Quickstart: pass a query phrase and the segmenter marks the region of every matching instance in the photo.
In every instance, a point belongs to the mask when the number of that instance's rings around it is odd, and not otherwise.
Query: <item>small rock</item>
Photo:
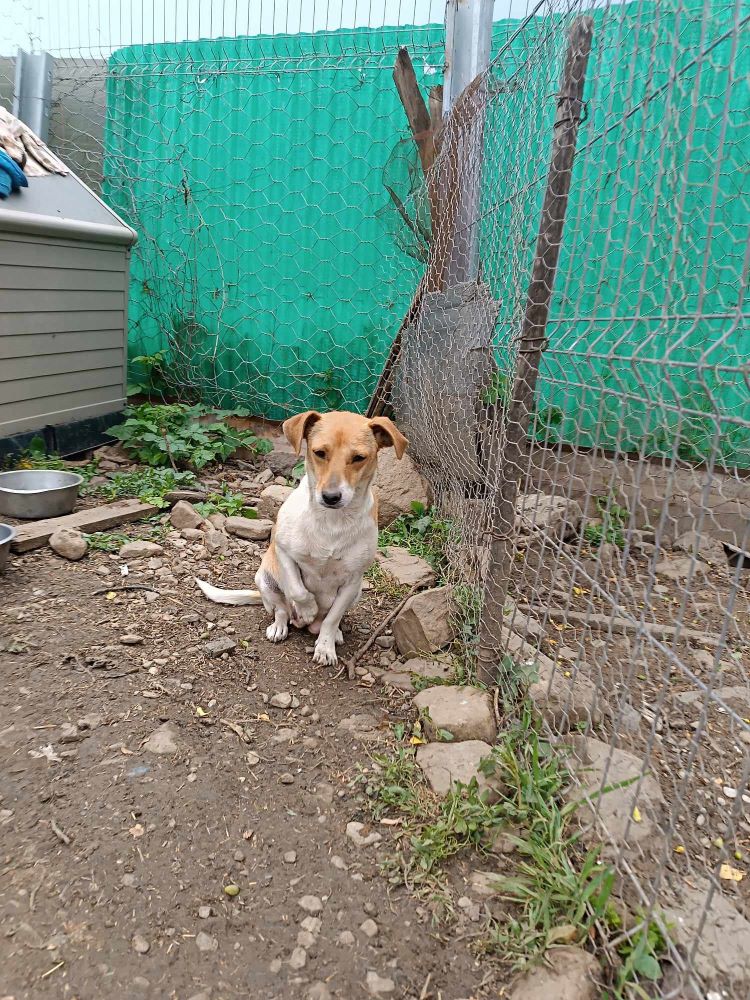
[[[121,885],[128,888],[134,888],[138,883],[137,876],[133,873],[125,873],[121,878]]]
[[[150,950],[150,944],[145,937],[139,934],[135,934],[132,939],[132,947],[135,952],[142,955],[147,954]]]
[[[332,1000],[332,996],[328,988],[325,983],[321,981],[317,981],[310,986],[306,995],[306,1000]]]
[[[338,724],[337,729],[356,738],[371,740],[379,738],[379,733],[376,731],[378,726],[378,721],[373,715],[366,713],[362,713],[353,715],[343,720]]]
[[[674,581],[679,581],[687,578],[693,569],[695,563],[693,559],[689,557],[679,557],[677,558],[668,558],[664,559],[655,566],[655,572],[659,575]]]
[[[297,944],[300,948],[307,949],[312,948],[317,938],[309,931],[303,929],[298,932],[297,939]]]
[[[257,508],[259,516],[272,519],[276,517],[282,505],[295,490],[291,487],[273,484],[264,488],[261,493]]]
[[[144,641],[142,636],[134,633],[129,633],[121,636],[119,640],[121,644],[134,646],[137,645],[141,645]]]
[[[498,787],[479,770],[480,761],[491,755],[492,749],[490,745],[482,741],[471,740],[457,743],[433,743],[417,747],[416,759],[433,791],[442,796],[447,795],[453,785],[457,783],[468,785],[474,777],[477,781],[479,792],[486,801],[491,803],[498,798]]]
[[[365,936],[369,939],[375,938],[379,932],[379,928],[375,921],[371,919],[367,919],[360,925],[360,929]]]
[[[227,550],[229,542],[226,534],[212,527],[205,532],[204,539],[204,545],[207,553],[214,555],[223,553]]]
[[[424,719],[425,731],[431,740],[440,740],[440,730],[451,733],[455,741],[479,740],[492,745],[496,740],[497,732],[492,698],[489,693],[474,687],[437,686],[423,690],[414,699],[414,704]]]
[[[598,981],[601,976],[601,970],[594,956],[577,947],[558,947],[552,952],[554,959],[553,967],[538,965],[522,975],[515,985],[511,994],[511,1000],[593,1000],[599,996]]]
[[[245,760],[247,764],[250,768],[257,766],[260,762],[261,758],[256,752],[252,751],[248,751],[246,755]]]
[[[169,516],[169,519],[173,527],[179,530],[192,528],[196,530],[203,522],[203,518],[187,500],[180,500],[174,506]]]
[[[281,960],[277,958],[271,961],[269,965],[269,971],[273,974],[277,974],[281,970],[282,964]]]
[[[387,650],[392,649],[395,644],[395,639],[393,635],[380,635],[375,640],[375,644],[382,649]]]
[[[577,502],[565,496],[552,496],[542,493],[522,495],[516,503],[516,525],[521,532],[526,534],[541,533],[560,540],[566,540],[572,538],[578,530],[582,517],[581,507]]]
[[[136,540],[124,544],[119,551],[120,558],[126,560],[133,560],[141,558],[158,556],[162,554],[164,550],[162,546],[156,543],[148,541]]]
[[[253,541],[264,541],[270,538],[273,527],[273,521],[263,518],[248,518],[235,516],[227,518],[224,529],[230,534],[243,539]]]
[[[183,528],[180,533],[182,537],[187,541],[201,541],[204,537],[204,532],[197,528]]]
[[[452,587],[439,587],[415,594],[408,600],[394,621],[392,629],[399,651],[403,655],[416,655],[435,652],[450,642],[455,635],[455,625],[451,618]]]
[[[377,554],[377,561],[381,568],[393,578],[397,584],[407,587],[428,587],[433,586],[436,580],[436,574],[430,565],[425,559],[411,554],[407,549],[392,546]]]
[[[707,563],[720,567],[726,568],[728,564],[726,553],[722,544],[706,534],[693,531],[689,531],[676,538],[672,546],[674,551],[696,556]]]
[[[147,751],[157,754],[174,754],[178,749],[176,739],[178,735],[178,731],[172,722],[166,722],[154,731],[146,741],[143,748]]]
[[[395,984],[392,979],[382,977],[372,970],[367,972],[366,979],[366,987],[371,996],[386,996],[392,994],[395,990]]]
[[[333,866],[339,870],[345,871],[348,867],[344,859],[339,856],[335,855],[330,859]]]
[[[311,895],[305,895],[298,900],[298,906],[310,914],[315,915],[323,911],[323,905],[322,901],[319,897]]]
[[[296,863],[297,857],[296,851],[289,851],[284,853],[283,858],[284,863],[288,864],[292,864]]]
[[[345,946],[352,946],[355,942],[355,937],[353,933],[347,930],[343,930],[338,936],[337,940],[340,945]]]
[[[367,829],[364,823],[352,821],[347,824],[346,829],[346,836],[358,847],[366,847],[375,845],[381,842],[382,838],[381,834],[375,830],[368,833],[363,833]]]
[[[274,478],[275,472],[270,468],[266,468],[257,475],[256,481],[260,486],[269,482]]]
[[[213,952],[218,949],[218,940],[205,932],[201,931],[196,935],[195,942],[198,950],[204,953]]]
[[[207,919],[211,917],[212,913],[212,909],[209,905],[204,905],[199,907],[198,911],[198,915],[200,919]]]
[[[418,658],[412,658],[403,663],[395,663],[391,669],[384,673],[381,679],[384,685],[407,691],[413,690],[414,686],[413,679],[414,675],[420,678],[440,680],[448,680],[454,675],[454,669],[450,665],[433,660]]]
[[[278,476],[289,476],[301,458],[296,454],[293,448],[285,441],[278,440],[273,442],[273,450],[264,456],[264,461],[270,466],[265,472]]]
[[[58,527],[49,538],[49,544],[55,553],[70,561],[80,560],[87,552],[88,544],[82,533],[74,529],[66,527]]]
[[[289,966],[294,970],[300,970],[305,967],[307,959],[307,953],[303,947],[297,946],[294,949],[289,960]]]
[[[288,785],[294,784],[295,779],[293,775],[288,772],[280,774],[279,781],[281,784]]]
[[[282,709],[287,709],[291,707],[292,701],[292,695],[288,692],[281,692],[274,694],[270,699],[268,704],[272,707]]]
[[[228,637],[221,637],[204,644],[203,649],[206,654],[212,658],[216,658],[225,653],[229,653],[236,649],[237,645],[236,641]]]

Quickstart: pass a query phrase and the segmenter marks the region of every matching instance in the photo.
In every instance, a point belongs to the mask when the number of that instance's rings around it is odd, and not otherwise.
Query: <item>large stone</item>
[[[297,465],[302,459],[285,440],[274,440],[272,451],[263,456],[263,460],[274,475],[289,476]]]
[[[665,909],[664,916],[670,930],[670,937],[680,950],[691,957],[691,965],[706,988],[730,987],[729,992],[718,992],[716,996],[750,997],[750,923],[740,914],[731,901],[719,892],[715,892],[706,913],[706,907],[710,886],[707,880],[699,879],[697,885],[682,881],[680,901]]]
[[[187,528],[198,528],[203,522],[203,518],[187,500],[180,500],[173,508],[170,514],[170,521],[174,528],[181,530]]]
[[[382,569],[392,577],[398,584],[408,587],[430,587],[436,582],[435,572],[426,560],[410,553],[407,549],[398,547],[388,547],[385,551],[378,553],[377,560]]]
[[[282,505],[295,490],[291,487],[275,484],[271,484],[262,490],[257,507],[258,513],[260,517],[265,518],[275,519]]]
[[[510,995],[510,1000],[595,1000],[600,994],[601,969],[594,956],[580,948],[572,947],[558,947],[548,953],[549,965],[539,965],[526,971],[516,983]]]
[[[264,541],[270,538],[271,532],[273,528],[273,521],[263,518],[252,519],[239,516],[228,517],[225,523],[224,528],[228,533],[247,540],[258,541]]]
[[[376,484],[379,501],[378,514],[378,523],[380,528],[387,527],[400,516],[412,512],[412,503],[417,502],[429,507],[431,500],[431,488],[418,472],[408,454],[397,460],[393,449],[386,448],[379,451]]]
[[[726,569],[728,564],[726,554],[722,544],[706,534],[700,534],[693,529],[677,537],[672,546],[674,551],[696,556],[707,563]]]
[[[424,727],[427,735],[431,740],[439,739],[439,730],[450,732],[455,741],[474,740],[494,744],[497,734],[492,698],[487,692],[474,687],[446,686],[436,686],[422,691],[415,697],[414,704],[424,718]]]
[[[451,617],[451,600],[452,588],[445,586],[415,594],[409,599],[394,621],[392,629],[399,652],[403,655],[416,655],[436,652],[452,640],[456,632]]]
[[[143,540],[135,540],[126,543],[120,548],[119,553],[120,557],[124,559],[136,559],[150,557],[154,557],[162,554],[164,550],[162,546],[157,543]]]
[[[171,722],[166,722],[153,732],[144,745],[144,750],[157,754],[172,754],[177,752],[178,748],[176,740],[178,735],[176,727]]]
[[[525,533],[541,532],[560,540],[565,540],[574,536],[580,527],[582,512],[578,503],[563,496],[549,496],[543,493],[537,493],[520,496],[516,505],[516,525],[519,530]]]
[[[597,726],[601,721],[601,712],[598,706],[597,690],[594,684],[583,675],[580,667],[573,671],[558,664],[510,630],[505,629],[503,634],[506,649],[523,670],[528,672],[533,678],[528,689],[528,694],[537,710],[556,732],[565,732],[572,726],[589,723]]]
[[[80,560],[87,553],[88,543],[81,532],[73,528],[63,526],[56,529],[49,538],[49,544],[55,553],[68,560],[73,561]]]
[[[412,658],[403,663],[395,662],[392,668],[384,672],[380,681],[384,684],[401,690],[410,691],[414,689],[414,677],[427,679],[446,680],[453,677],[455,671],[451,665],[433,660],[418,658]]]
[[[492,747],[483,741],[471,740],[458,743],[432,743],[419,746],[416,753],[416,759],[433,791],[439,795],[444,796],[457,784],[468,785],[475,777],[481,795],[489,802],[495,802],[499,797],[499,790],[497,784],[486,777],[479,769],[480,761],[491,755]]]
[[[567,792],[568,800],[580,803],[575,815],[584,828],[584,840],[591,845],[604,843],[602,857],[612,861],[622,850],[643,860],[660,858],[662,843],[661,831],[667,815],[667,806],[658,781],[650,774],[647,763],[635,755],[592,737],[577,736],[572,739],[573,750],[569,763],[576,780]]]

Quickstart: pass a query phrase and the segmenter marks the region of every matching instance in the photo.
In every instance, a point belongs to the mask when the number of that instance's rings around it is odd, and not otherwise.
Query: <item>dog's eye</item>
[[[354,455],[351,461],[356,464],[359,463],[363,462],[366,460],[366,456],[360,455]]]
[[[323,450],[315,450],[314,453],[315,456],[320,459],[325,459],[326,457],[326,452]]]

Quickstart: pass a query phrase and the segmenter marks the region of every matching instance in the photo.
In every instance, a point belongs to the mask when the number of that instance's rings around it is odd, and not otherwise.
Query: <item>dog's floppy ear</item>
[[[307,411],[289,418],[282,425],[282,430],[285,436],[294,449],[297,455],[300,453],[303,439],[305,440],[310,429],[314,423],[321,419],[321,414],[316,411]]]
[[[370,420],[369,425],[376,439],[379,448],[392,446],[395,451],[397,459],[400,459],[404,453],[408,444],[407,438],[403,435],[389,418],[385,417],[378,417]]]

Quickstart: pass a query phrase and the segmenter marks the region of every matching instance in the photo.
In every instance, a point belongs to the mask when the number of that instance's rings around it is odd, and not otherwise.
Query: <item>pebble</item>
[[[243,852],[239,849],[235,851],[233,856],[235,861],[240,862],[245,860],[245,856]]]
[[[275,694],[270,698],[269,703],[271,707],[282,709],[287,709],[291,707],[293,699],[293,696],[288,692],[280,692]]]
[[[366,986],[370,994],[374,996],[382,996],[390,994],[395,991],[395,985],[392,979],[379,976],[375,971],[368,971],[366,978]]]
[[[295,970],[300,970],[305,967],[307,959],[307,953],[303,947],[297,946],[293,951],[289,960],[289,967]]]
[[[363,835],[362,831],[366,829],[365,824],[353,821],[348,823],[346,827],[346,835],[357,847],[365,847],[378,844],[382,839],[381,834],[375,831]]]
[[[333,866],[339,870],[343,871],[347,870],[348,867],[344,859],[339,856],[335,855],[330,859]]]
[[[302,948],[310,948],[315,944],[316,938],[312,933],[306,930],[302,930],[298,932],[297,939],[297,945]]]
[[[202,931],[196,935],[195,942],[199,951],[206,953],[216,951],[218,948],[218,943],[217,939]]]
[[[150,944],[141,934],[135,934],[132,939],[132,947],[135,952],[139,954],[147,954],[150,949]]]
[[[281,775],[279,779],[280,783],[287,785],[293,784],[295,780],[293,774],[286,772]]]
[[[210,657],[215,658],[232,651],[237,647],[236,641],[228,637],[221,637],[204,644],[203,649],[206,654]]]
[[[323,908],[322,900],[318,897],[308,894],[299,899],[298,904],[300,908],[313,915],[320,913]]]
[[[301,927],[305,930],[314,935],[317,935],[320,931],[322,924],[322,922],[320,918],[312,916],[308,916],[301,921]]]
[[[368,901],[364,904],[363,908],[366,913],[370,916],[375,916],[377,912],[377,907],[373,903]]]
[[[207,905],[199,906],[198,913],[199,918],[203,919],[207,919],[211,917],[212,913],[211,907]]]
[[[289,851],[284,853],[283,857],[283,861],[287,864],[294,864],[297,859],[297,853],[294,851]]]
[[[355,938],[353,933],[347,930],[341,932],[338,936],[338,943],[343,946],[352,946],[355,942]]]
[[[278,958],[271,961],[269,965],[269,971],[273,974],[277,974],[281,970],[282,964],[281,959]]]
[[[135,646],[143,643],[143,637],[134,633],[128,633],[121,636],[119,640],[121,644]]]
[[[306,995],[306,1000],[332,1000],[332,996],[326,984],[321,981],[317,981],[311,985]]]
[[[261,758],[258,754],[253,751],[248,751],[246,755],[246,762],[249,767],[255,767],[259,763]]]
[[[360,926],[360,930],[364,933],[367,938],[372,939],[378,935],[379,929],[375,921],[371,919],[366,919]]]

